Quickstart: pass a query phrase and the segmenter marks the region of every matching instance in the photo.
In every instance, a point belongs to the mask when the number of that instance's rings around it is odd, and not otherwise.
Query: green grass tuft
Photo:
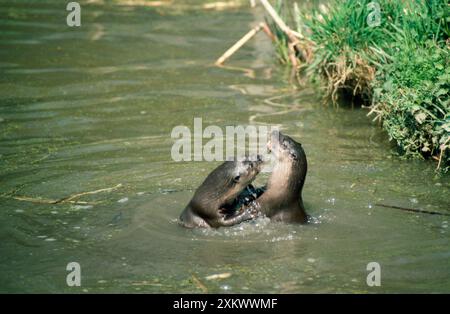
[[[314,79],[318,78],[324,83],[326,99],[330,99],[336,105],[344,94],[371,106],[371,114],[378,118],[389,135],[395,141],[400,152],[407,156],[433,157],[439,161],[438,169],[446,173],[450,167],[450,107],[449,100],[450,82],[449,61],[450,7],[447,0],[405,0],[401,1],[385,0],[348,0],[346,1],[332,1],[307,10],[291,10],[294,14],[291,24],[296,25],[297,31],[307,36],[304,44],[309,44],[312,50],[312,58],[299,67],[299,71]],[[273,25],[271,25],[277,38],[276,45],[281,60],[288,61],[287,54],[288,37]],[[380,10],[380,22],[378,26],[369,25],[368,16],[374,13],[373,4],[378,3]],[[282,6],[279,1],[277,10],[282,11]]]

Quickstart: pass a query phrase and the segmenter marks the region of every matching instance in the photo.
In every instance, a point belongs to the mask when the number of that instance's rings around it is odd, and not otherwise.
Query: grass
[[[303,61],[298,68],[299,73],[323,83],[325,99],[337,105],[343,101],[371,106],[370,115],[380,122],[403,156],[425,158],[435,158],[438,162],[437,168],[442,172],[447,172],[450,168],[450,77],[449,39],[450,29],[449,5],[447,0],[404,0],[400,1],[388,0],[350,0],[345,1],[332,1],[301,12],[296,8],[289,9],[284,2],[278,1],[277,8],[281,15],[292,24],[296,25],[296,30],[306,36],[297,47],[297,54],[299,61]],[[280,61],[289,62],[287,45],[290,39],[274,25],[270,25],[276,37],[276,47]],[[312,51],[312,57],[305,61],[302,57],[305,46]],[[373,18],[376,12],[377,4],[379,9],[379,20]]]
[[[371,112],[379,119],[391,138],[395,140],[401,153],[408,155],[429,157],[436,156],[440,160],[439,167],[443,166],[444,171],[448,170],[449,156],[448,152],[450,135],[450,59],[449,49],[442,48],[433,41],[427,41],[424,46],[420,45],[406,46],[396,54],[395,61],[386,65],[384,71],[379,74],[374,82],[375,91],[374,104]]]

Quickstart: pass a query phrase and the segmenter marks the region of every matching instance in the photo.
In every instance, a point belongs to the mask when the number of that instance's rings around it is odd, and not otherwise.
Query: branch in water
[[[62,198],[54,200],[54,199],[37,198],[25,196],[15,196],[3,195],[2,197],[15,199],[17,200],[43,204],[58,204],[67,203],[85,205],[91,205],[98,204],[98,202],[93,202],[79,201],[75,199],[85,195],[90,195],[97,194],[103,192],[110,192],[119,188],[122,187],[122,183],[110,188],[105,188],[97,190],[84,192],[75,194]]]
[[[221,56],[215,63],[216,67],[221,65],[230,57],[237,51],[247,42],[257,33],[261,30],[264,24],[265,23],[260,23],[260,24],[256,26],[253,28],[239,40]]]
[[[401,210],[419,213],[434,215],[450,216],[450,214],[446,213],[437,212],[433,211],[429,211],[420,209],[407,208],[398,206],[391,205],[387,205],[378,203],[373,205],[387,208],[392,208]]]
[[[71,202],[75,197],[76,198],[80,197],[84,195],[90,195],[99,193],[104,192],[110,192],[123,186],[121,185],[123,184],[119,184],[117,185],[109,188],[105,188],[93,191],[84,192],[72,195],[68,197],[60,199],[55,203]]]

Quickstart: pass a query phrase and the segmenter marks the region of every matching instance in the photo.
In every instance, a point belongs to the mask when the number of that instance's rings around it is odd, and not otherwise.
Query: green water
[[[365,111],[320,106],[319,92],[309,87],[292,90],[288,71],[275,62],[270,42],[261,33],[226,63],[236,68],[218,68],[210,65],[262,15],[247,8],[220,11],[122,6],[96,2],[82,3],[82,28],[70,28],[65,25],[66,12],[64,1],[3,1],[0,5],[0,177],[0,292],[203,292],[193,276],[203,283],[208,292],[240,293],[257,292],[450,292],[450,217],[420,214],[375,206],[376,203],[450,213],[449,179],[434,177],[435,162],[402,160],[395,156],[386,136],[378,126],[370,123]],[[304,226],[276,224],[262,219],[230,228],[215,230],[186,230],[177,225],[176,219],[203,179],[219,163],[203,162],[174,162],[171,158],[171,130],[178,125],[193,127],[193,117],[202,117],[204,125],[221,126],[255,123],[276,125],[303,144],[308,158],[309,170],[303,194],[309,214],[315,217],[315,223]],[[118,186],[115,190],[82,196],[77,199],[90,204],[39,203],[39,199],[55,200],[78,193]],[[66,283],[66,264],[77,261],[81,266],[81,287],[68,287]],[[368,287],[366,264],[377,261],[381,267],[381,287]],[[229,278],[206,280],[206,275],[230,273]],[[258,176],[257,183],[264,184],[268,174]]]

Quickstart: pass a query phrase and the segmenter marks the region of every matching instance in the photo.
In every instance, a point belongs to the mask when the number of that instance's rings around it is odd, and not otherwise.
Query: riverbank
[[[418,1],[358,0],[342,2],[334,1],[308,9],[291,6],[282,1],[278,1],[277,10],[283,18],[291,24],[299,35],[294,39],[283,31],[275,24],[270,25],[275,37],[275,44],[279,59],[294,66],[300,82],[307,78],[320,83],[323,87],[325,100],[337,106],[343,102],[370,107],[369,117],[379,122],[396,146],[400,156],[436,159],[439,172],[447,173],[450,168],[450,69],[449,37],[450,27],[449,6],[446,0]]]

